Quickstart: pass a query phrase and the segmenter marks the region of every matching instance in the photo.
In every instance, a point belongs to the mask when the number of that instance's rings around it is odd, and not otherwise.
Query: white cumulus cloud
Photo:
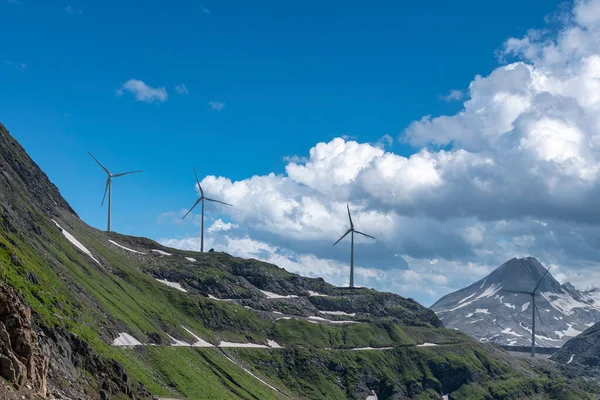
[[[461,100],[464,96],[464,92],[460,90],[453,89],[445,95],[440,96],[440,100],[441,99],[448,102]]]
[[[216,219],[208,229],[208,232],[213,233],[213,232],[228,231],[239,226],[230,222],[225,222],[220,219]]]
[[[285,173],[258,175],[235,181],[226,177],[208,176],[201,181],[204,189],[236,207],[223,209],[245,233],[221,233],[222,247],[240,255],[249,254],[250,240],[263,258],[307,275],[317,273],[337,284],[345,279],[349,254],[347,247],[330,246],[349,228],[346,204],[350,205],[356,229],[375,236],[378,240],[357,239],[357,264],[362,271],[371,271],[360,279],[380,289],[391,290],[430,304],[442,295],[477,280],[513,256],[534,256],[547,265],[556,265],[560,281],[569,280],[583,288],[590,285],[585,273],[598,269],[600,225],[600,122],[600,0],[576,0],[558,31],[529,31],[524,37],[507,39],[501,54],[510,61],[485,74],[475,76],[464,92],[463,109],[452,115],[418,117],[403,130],[399,139],[418,149],[407,157],[387,150],[380,144],[362,143],[342,137],[315,144],[307,153],[288,158]],[[169,242],[182,246],[186,242]]]
[[[140,80],[134,79],[130,79],[123,84],[121,88],[117,90],[117,95],[122,96],[126,90],[127,91],[135,96],[136,101],[147,102],[145,103],[162,102],[167,101],[168,97],[167,91],[164,87],[156,88],[150,86]]]

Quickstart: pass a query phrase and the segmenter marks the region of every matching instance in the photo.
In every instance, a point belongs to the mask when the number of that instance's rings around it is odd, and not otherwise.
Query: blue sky
[[[192,205],[196,197],[192,167],[196,167],[201,178],[212,175],[243,183],[253,176],[265,178],[271,173],[287,177],[285,156],[308,157],[310,149],[340,137],[376,148],[386,134],[394,141],[384,143],[387,153],[407,157],[425,148],[486,152],[456,138],[441,144],[434,132],[406,143],[411,124],[426,115],[455,117],[469,109],[463,102],[477,97],[467,89],[478,74],[486,78],[514,59],[534,67],[544,61],[532,58],[522,47],[511,49],[508,38],[524,38],[531,29],[549,29],[552,41],[560,43],[556,32],[588,23],[577,19],[577,5],[559,5],[559,1],[447,2],[270,1],[104,1],[0,0],[0,37],[0,120],[29,152],[86,222],[101,229],[105,227],[105,209],[100,208],[105,176],[86,153],[90,151],[114,173],[143,168],[144,174],[114,180],[113,229],[123,233],[173,241],[197,238],[198,228],[193,224],[177,225],[168,215]],[[412,205],[387,204],[385,198],[370,198],[361,191],[355,206],[365,212],[365,227],[385,235],[387,231],[368,218],[368,213],[390,213],[388,219],[425,217],[417,226],[430,226],[436,232],[414,232],[413,238],[423,238],[413,250],[403,247],[400,236],[390,233],[381,259],[367,257],[382,254],[383,248],[367,244],[360,261],[367,270],[410,269],[411,259],[436,260],[434,265],[477,264],[483,272],[522,250],[509,250],[483,262],[464,241],[444,249],[424,244],[432,235],[449,244],[451,235],[447,217],[430,210],[418,210]],[[297,260],[309,254],[340,269],[347,260],[346,251],[319,248],[320,237],[291,239],[240,206],[236,212],[215,208],[209,218],[238,224],[237,239],[248,238],[276,248],[279,255]],[[465,282],[440,281],[412,296],[425,303]],[[149,101],[140,101],[122,85],[134,78],[162,94]],[[322,189],[314,195],[291,189],[283,194],[299,201],[303,196],[325,202]],[[451,218],[471,218],[467,230],[491,217],[457,212]],[[368,281],[377,288],[402,292],[403,287]],[[544,18],[558,11],[573,16],[571,21]],[[462,91],[450,102],[442,98],[453,90]],[[509,212],[492,218],[492,222],[515,217]],[[216,185],[213,192],[227,197],[226,187]],[[354,201],[350,194],[338,197],[341,203]],[[560,260],[550,254],[544,261],[560,264]],[[532,44],[540,35],[529,35]],[[530,227],[520,236],[532,233]]]
[[[271,1],[255,3],[240,1],[184,1],[70,2],[19,0],[15,3],[5,0],[0,9],[5,21],[0,28],[1,37],[10,38],[0,46],[2,61],[11,61],[0,69],[0,108],[2,121],[59,187],[84,220],[96,227],[104,226],[104,213],[96,206],[102,194],[103,176],[86,154],[88,150],[114,171],[143,168],[146,174],[115,181],[115,228],[125,233],[153,236],[165,235],[166,226],[156,226],[154,216],[163,210],[186,205],[194,198],[188,186],[193,185],[192,165],[202,174],[215,174],[241,180],[252,175],[284,171],[283,156],[305,155],[315,143],[346,135],[373,143],[386,133],[395,137],[409,122],[427,114],[437,115],[459,109],[460,103],[447,104],[437,97],[466,86],[474,74],[489,71],[498,63],[493,53],[506,37],[523,34],[529,27],[543,24],[543,17],[554,9],[550,1],[510,1],[493,4],[471,1],[452,4],[443,1],[423,2],[378,2],[367,7],[364,2]],[[117,97],[114,92],[128,79],[138,79],[153,87],[165,87],[169,94],[168,102],[153,105],[132,101],[132,96]],[[221,112],[207,112],[209,100],[227,104]],[[178,96],[173,86],[184,83],[190,94]],[[406,155],[411,149],[396,143],[393,150]],[[25,69],[16,68],[16,63],[26,63]]]

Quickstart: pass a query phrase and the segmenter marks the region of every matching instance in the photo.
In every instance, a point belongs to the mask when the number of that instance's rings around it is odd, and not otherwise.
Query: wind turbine
[[[532,299],[531,304],[532,302],[532,340],[531,357],[535,357],[535,316],[537,312],[541,324],[543,325],[542,319],[536,304],[535,300],[537,293],[537,291],[542,281],[545,277],[549,271],[552,266],[550,266],[545,272],[542,277],[538,282],[534,289],[530,292],[525,291],[507,290],[502,289],[501,291],[505,292],[530,295]]]
[[[349,287],[352,288],[354,287],[354,233],[356,233],[370,238],[375,239],[374,237],[361,232],[354,229],[354,225],[351,216],[350,210],[347,204],[348,215],[350,224],[350,229],[348,229],[344,235],[339,239],[332,245],[334,246],[350,233],[351,233],[351,253],[350,276],[350,283]]]
[[[111,174],[109,170],[105,167],[89,152],[88,153],[108,175],[107,181],[106,182],[106,186],[101,206],[102,207],[106,198],[107,193],[108,191],[108,221],[107,232],[111,232],[111,203],[112,181],[113,178],[120,177],[125,175],[137,173],[142,172],[142,170],[135,171],[116,174]]]
[[[197,183],[200,190],[201,196],[194,204],[191,208],[182,218],[182,221],[200,202],[202,203],[201,220],[201,252],[203,252],[204,232],[204,214],[205,200],[208,201],[219,203],[230,206],[232,206],[231,204],[221,201],[209,198],[205,196],[202,188],[199,181],[195,168],[194,167],[194,171]]]

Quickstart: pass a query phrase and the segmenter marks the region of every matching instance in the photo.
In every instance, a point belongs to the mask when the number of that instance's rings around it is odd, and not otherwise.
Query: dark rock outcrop
[[[41,352],[38,343],[38,336],[31,322],[31,310],[25,306],[13,288],[0,283],[0,375],[19,388],[27,384],[34,387],[41,396],[45,397],[47,390],[47,375],[49,363],[49,358]]]
[[[580,374],[600,378],[600,323],[597,323],[563,345],[561,349],[550,357],[551,359],[562,365],[567,365],[573,369],[579,370]]]
[[[42,349],[52,357],[48,374],[48,379],[53,387],[59,388],[63,392],[67,392],[75,397],[86,391],[86,385],[92,383],[85,381],[89,378],[81,371],[86,371],[92,376],[96,378],[101,388],[100,397],[107,396],[125,395],[133,399],[148,399],[153,397],[141,384],[131,382],[127,373],[119,362],[106,359],[95,354],[87,342],[79,338],[74,334],[61,328],[44,328],[40,343]],[[59,384],[65,380],[74,383],[69,388]]]

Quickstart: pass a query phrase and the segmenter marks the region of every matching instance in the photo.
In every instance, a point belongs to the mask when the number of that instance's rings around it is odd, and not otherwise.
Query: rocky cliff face
[[[12,384],[16,391],[12,393],[17,399],[25,395],[17,393],[21,388],[30,394],[58,399],[66,397],[77,398],[83,396],[87,399],[99,398],[106,399],[113,395],[126,395],[132,398],[151,398],[150,394],[140,385],[130,381],[121,364],[97,356],[86,342],[79,339],[76,335],[61,328],[51,328],[33,325],[31,309],[26,305],[13,288],[0,282],[0,376]],[[99,378],[100,390],[95,395],[89,388],[96,384],[89,379],[88,374]],[[9,397],[0,390],[0,396],[5,399]]]
[[[503,292],[502,289],[526,291],[531,291],[545,272],[545,267],[533,257],[519,259],[515,258],[503,264],[486,277],[464,288],[443,297],[431,307],[442,321],[446,328],[457,329],[470,335],[481,342],[494,342],[506,345],[531,345],[532,298],[527,295]],[[562,285],[554,279],[550,271],[541,284],[535,301],[544,324],[536,323],[536,345],[544,347],[559,347],[571,338],[579,334],[600,319],[600,293],[595,291],[585,292],[579,291],[569,283]]]
[[[26,385],[32,386],[43,398],[47,394],[47,377],[49,361],[49,357],[42,353],[38,344],[38,336],[32,325],[30,308],[24,305],[13,288],[0,283],[0,376],[14,384],[17,389]]]

